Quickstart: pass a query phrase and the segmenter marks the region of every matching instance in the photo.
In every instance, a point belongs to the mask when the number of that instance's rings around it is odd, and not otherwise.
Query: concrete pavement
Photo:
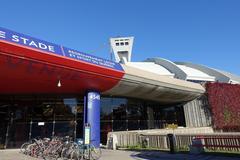
[[[170,154],[166,152],[150,151],[145,152],[135,151],[122,151],[116,150],[118,151],[107,150],[103,150],[103,152],[102,156],[99,160],[240,160],[240,156],[239,158],[235,157],[225,157],[210,155],[199,155],[181,154]],[[19,154],[19,149],[9,149],[7,150],[0,150],[0,160],[39,160],[39,159],[26,156],[20,153]]]
[[[9,149],[5,150],[0,150],[0,160],[37,160],[37,158],[34,158],[21,154],[19,149]]]

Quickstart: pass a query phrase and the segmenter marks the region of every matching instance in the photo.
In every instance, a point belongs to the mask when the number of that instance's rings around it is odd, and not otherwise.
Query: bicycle
[[[78,139],[76,143],[75,149],[74,150],[71,154],[71,158],[69,159],[74,160],[81,160],[85,159],[90,160],[98,160],[101,156],[102,153],[101,148],[96,148],[94,145],[90,144],[83,144],[82,140]]]

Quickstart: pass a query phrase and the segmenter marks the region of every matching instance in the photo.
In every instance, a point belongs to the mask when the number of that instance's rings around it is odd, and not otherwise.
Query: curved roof
[[[230,81],[230,77],[227,76],[218,71],[217,70],[203,65],[190,63],[188,62],[174,62],[179,65],[183,65],[188,67],[196,69],[205,73],[210,76],[211,76],[215,77],[215,81],[217,81],[227,83]]]
[[[187,74],[187,78],[185,79],[192,80],[207,81],[215,81],[215,77],[209,75],[201,71],[194,68],[189,67],[184,65],[177,65],[177,67],[178,67],[182,70]]]
[[[176,64],[168,60],[161,58],[149,58],[144,61],[146,62],[154,62],[154,63],[159,65],[160,66],[164,67],[168,70],[175,75],[174,78],[185,80],[186,80],[187,75],[186,74],[185,72],[178,67],[177,66]]]
[[[102,94],[108,95],[129,97],[152,100],[167,104],[171,103],[175,103],[186,102],[194,99],[198,97],[206,91],[201,85],[194,83],[181,80],[175,78],[171,78],[167,76],[157,74],[130,66],[127,64],[121,66],[124,68],[125,74],[118,84],[111,89]]]
[[[197,97],[206,91],[199,84],[187,82],[187,81],[196,82],[212,82],[216,81],[228,83],[240,83],[240,77],[226,72],[215,69],[202,65],[190,63],[182,62],[172,62],[168,60],[160,58],[149,58],[143,62],[126,62],[121,66],[124,68],[125,74],[120,82],[116,86],[109,90],[103,93],[110,95],[131,97],[148,99],[158,101],[164,103],[176,103],[180,102],[189,101]]]
[[[165,68],[170,72],[175,75],[174,78],[178,78],[190,81],[204,82],[202,81],[211,82],[216,81],[220,82],[229,83],[239,83],[240,85],[240,76],[235,75],[230,73],[209,67],[203,65],[186,62],[171,62],[168,60],[161,58],[148,58],[148,59],[144,61],[149,62],[153,62],[158,65]],[[134,63],[136,62],[131,62]]]
[[[236,83],[240,83],[240,77],[238,76],[225,71],[217,70],[217,71],[230,78],[230,79],[229,83],[233,83],[231,82]]]
[[[175,74],[172,73],[168,70],[162,66],[159,65],[152,62],[127,62],[126,65],[128,66],[132,66],[130,67],[136,68],[147,71],[153,73],[160,75],[162,75],[170,77],[174,77]]]

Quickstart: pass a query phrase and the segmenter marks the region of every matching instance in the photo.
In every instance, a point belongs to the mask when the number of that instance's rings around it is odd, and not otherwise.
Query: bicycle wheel
[[[20,149],[20,153],[27,154],[27,149],[30,144],[31,143],[27,142],[23,144],[22,145]]]
[[[97,160],[101,157],[102,153],[101,148],[96,148],[94,145],[90,145],[89,151],[90,149],[90,155],[93,160]]]
[[[61,157],[63,160],[67,160],[70,156],[69,155],[69,148],[63,148],[61,152]]]
[[[78,149],[74,149],[71,153],[70,159],[73,160],[83,160],[83,156],[82,155]]]
[[[90,148],[85,146],[83,150],[83,159],[89,160],[90,158]]]

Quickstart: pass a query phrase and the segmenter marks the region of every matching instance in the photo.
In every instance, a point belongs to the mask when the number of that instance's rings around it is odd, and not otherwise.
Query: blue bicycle
[[[102,153],[101,148],[96,148],[94,145],[90,144],[83,144],[83,140],[81,139],[77,139],[76,143],[75,143],[73,151],[71,153],[71,160],[97,160],[101,157]]]

